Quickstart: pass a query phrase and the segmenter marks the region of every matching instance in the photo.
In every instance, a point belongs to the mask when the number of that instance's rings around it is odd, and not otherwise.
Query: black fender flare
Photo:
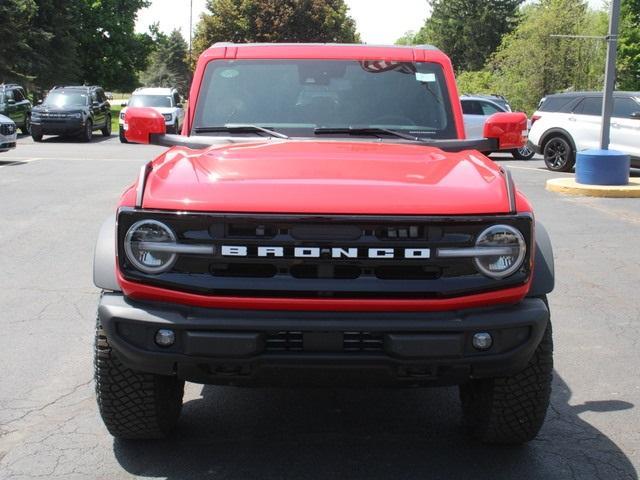
[[[94,285],[100,289],[112,291],[120,291],[121,289],[117,281],[116,274],[116,216],[114,213],[104,221],[99,232],[94,252],[93,277]]]
[[[541,137],[540,144],[540,149],[542,154],[544,151],[544,147],[547,142],[554,134],[558,134],[564,136],[569,142],[574,152],[577,152],[575,143],[570,133],[565,130],[561,128],[551,128],[544,133]]]
[[[553,250],[550,238],[544,226],[538,221],[535,222],[535,249],[533,273],[533,277],[531,287],[527,295],[529,297],[539,297],[547,294],[553,291],[555,283],[555,274]]]

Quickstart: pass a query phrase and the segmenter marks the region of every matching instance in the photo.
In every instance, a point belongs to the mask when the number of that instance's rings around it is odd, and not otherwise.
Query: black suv
[[[10,118],[22,132],[24,134],[29,134],[31,120],[32,104],[27,98],[25,91],[22,87],[16,84],[0,84],[0,114]]]
[[[92,139],[93,131],[99,128],[104,136],[111,136],[111,120],[110,105],[102,88],[95,86],[61,86],[51,89],[43,102],[32,109],[32,138],[37,142],[42,140],[43,135],[77,135],[84,141],[88,142]]]

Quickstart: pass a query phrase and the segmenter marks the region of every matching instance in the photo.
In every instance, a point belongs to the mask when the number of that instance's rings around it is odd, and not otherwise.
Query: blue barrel
[[[611,150],[592,149],[578,152],[576,156],[576,172],[575,181],[580,184],[595,185],[626,185],[629,183],[630,165],[630,156],[622,152]]]

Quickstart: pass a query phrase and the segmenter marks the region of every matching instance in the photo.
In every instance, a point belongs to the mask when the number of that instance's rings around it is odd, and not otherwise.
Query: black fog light
[[[163,347],[168,347],[172,346],[175,342],[175,334],[173,330],[169,329],[161,329],[156,332],[155,338],[155,342],[158,346]]]
[[[473,346],[477,349],[482,351],[487,350],[492,347],[493,341],[492,336],[487,332],[478,332],[473,335],[472,342]]]

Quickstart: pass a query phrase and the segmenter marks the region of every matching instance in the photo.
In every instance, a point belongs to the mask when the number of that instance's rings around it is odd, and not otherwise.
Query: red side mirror
[[[162,135],[166,134],[166,129],[165,120],[162,114],[151,108],[137,108],[133,107],[126,110],[124,120],[125,136],[128,141],[134,143],[147,144],[151,143],[151,135]]]
[[[497,140],[499,149],[502,150],[520,148],[525,145],[528,133],[527,122],[527,116],[521,112],[505,112],[503,113],[497,113],[489,117],[485,123],[484,128],[484,137]]]

